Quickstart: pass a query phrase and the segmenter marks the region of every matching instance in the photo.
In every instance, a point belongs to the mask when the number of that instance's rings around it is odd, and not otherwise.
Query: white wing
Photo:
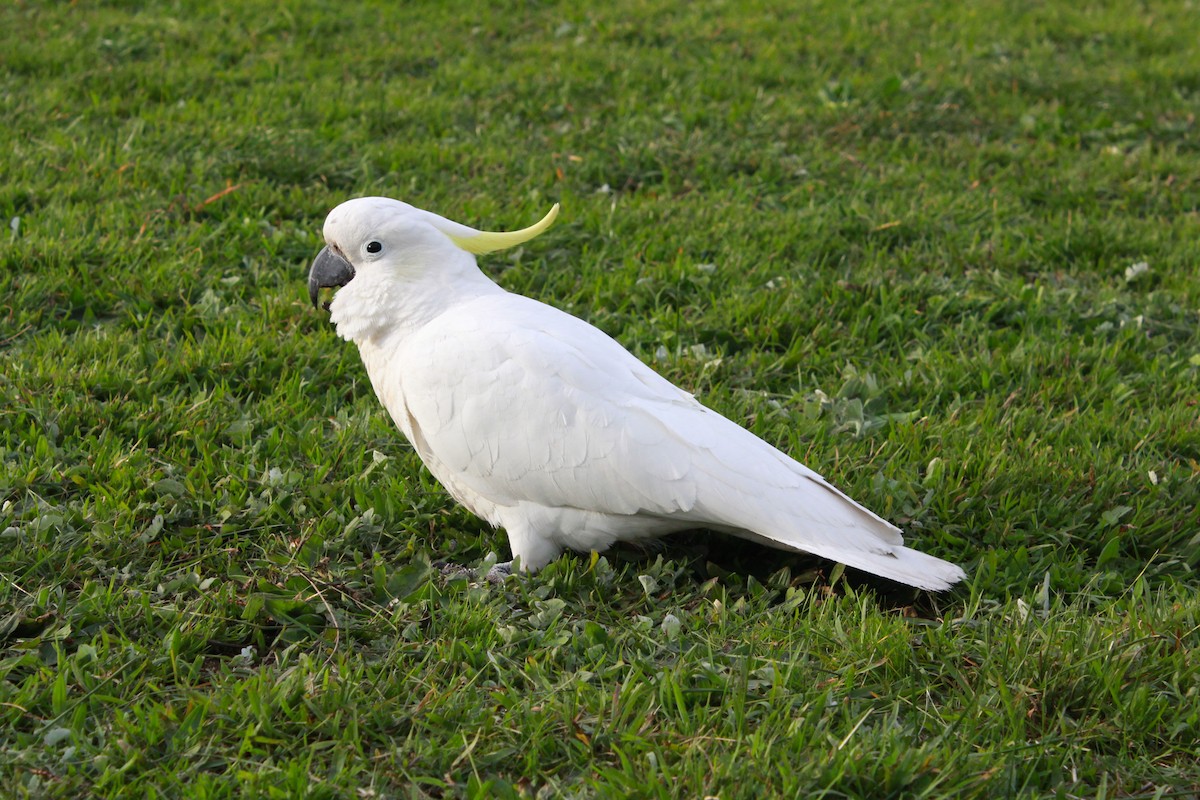
[[[470,507],[471,494],[499,507],[530,503],[551,508],[572,508],[619,516],[638,515],[729,530],[778,546],[809,552],[924,588],[944,588],[963,576],[959,567],[903,547],[900,531],[841,493],[816,473],[700,403],[651,370],[601,331],[559,310],[514,294],[493,294],[454,306],[407,339],[392,368],[402,383],[404,401],[418,451],[425,447],[447,474],[437,476]]]

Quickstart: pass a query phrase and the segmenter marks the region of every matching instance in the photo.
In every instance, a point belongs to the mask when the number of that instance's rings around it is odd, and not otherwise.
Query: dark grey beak
[[[337,251],[326,245],[318,254],[312,265],[308,279],[308,289],[310,298],[315,309],[318,305],[320,288],[333,288],[343,286],[355,277],[354,267]]]

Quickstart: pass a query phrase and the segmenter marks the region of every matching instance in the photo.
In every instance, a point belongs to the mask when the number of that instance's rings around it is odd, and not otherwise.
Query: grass
[[[1198,797],[1200,517],[1200,186],[1196,179],[1200,30],[1192,4],[696,3],[616,1],[591,9],[555,4],[301,4],[285,3],[9,4],[0,12],[0,220],[0,633],[0,794],[16,797],[1120,797]],[[304,280],[326,211],[349,196],[382,192],[480,227],[522,227],[561,200],[560,224],[533,244],[483,263],[504,285],[583,315],[711,405],[814,467],[905,529],[916,547],[965,564],[969,581],[945,596],[915,596],[819,562],[687,537],[657,553],[565,558],[534,577],[495,587],[441,579],[427,563],[505,553],[505,539],[453,504],[384,416],[355,353],[306,302]]]

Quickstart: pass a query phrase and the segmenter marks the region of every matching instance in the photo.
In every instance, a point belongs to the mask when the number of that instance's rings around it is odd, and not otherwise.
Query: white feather
[[[808,552],[917,587],[943,590],[964,577],[958,566],[904,547],[900,531],[827,483],[824,478],[675,387],[598,329],[557,309],[501,289],[479,271],[473,259],[438,229],[455,224],[397,201],[369,197],[344,203],[331,213],[325,227],[326,241],[348,255],[357,275],[335,295],[330,312],[340,334],[357,343],[376,393],[435,477],[469,510],[507,531],[513,553],[527,570],[537,570],[565,550],[603,550],[617,540],[634,540],[691,528],[712,528],[785,549]],[[374,260],[355,259],[366,241],[383,241],[384,251]]]

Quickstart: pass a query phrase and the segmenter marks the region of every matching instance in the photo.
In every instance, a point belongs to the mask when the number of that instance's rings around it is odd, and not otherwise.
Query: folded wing
[[[778,547],[808,552],[922,588],[943,589],[964,576],[957,566],[905,547],[899,530],[828,484],[824,478],[700,403],[647,367],[601,331],[556,309],[515,294],[482,297],[451,308],[409,340],[401,354],[406,402],[428,446],[461,485],[500,506],[524,503],[589,510],[612,515],[640,515],[722,529]]]

